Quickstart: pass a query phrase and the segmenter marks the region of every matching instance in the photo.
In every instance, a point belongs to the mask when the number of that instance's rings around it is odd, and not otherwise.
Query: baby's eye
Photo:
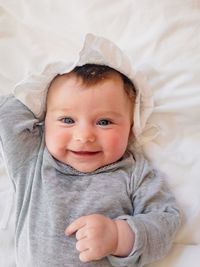
[[[66,117],[62,119],[62,122],[66,124],[73,124],[74,122],[74,120],[73,119],[69,117]]]
[[[102,126],[106,126],[112,124],[112,122],[110,120],[106,119],[102,119],[98,121],[97,124],[98,125]]]

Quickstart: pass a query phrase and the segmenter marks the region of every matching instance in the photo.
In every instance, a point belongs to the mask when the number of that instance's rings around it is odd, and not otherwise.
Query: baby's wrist
[[[125,257],[129,255],[131,252],[133,248],[135,237],[134,233],[127,222],[124,220],[116,220],[114,221],[117,229],[117,245],[115,251],[113,251],[112,255],[121,257]]]

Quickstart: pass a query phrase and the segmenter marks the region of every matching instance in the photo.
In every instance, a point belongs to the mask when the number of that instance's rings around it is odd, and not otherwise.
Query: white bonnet
[[[41,74],[37,75],[31,75],[16,85],[13,94],[34,113],[36,117],[42,120],[44,117],[47,91],[51,82],[56,75],[70,72],[76,66],[80,66],[88,63],[95,64],[106,65],[115,69],[127,76],[134,83],[137,92],[136,101],[134,108],[134,122],[133,131],[136,139],[142,141],[142,133],[147,126],[147,120],[152,112],[153,108],[153,99],[151,90],[147,85],[143,76],[142,73],[136,72],[132,69],[130,62],[126,55],[112,42],[104,38],[91,34],[87,34],[85,37],[82,48],[76,57],[73,62],[62,61],[52,63],[47,65]]]

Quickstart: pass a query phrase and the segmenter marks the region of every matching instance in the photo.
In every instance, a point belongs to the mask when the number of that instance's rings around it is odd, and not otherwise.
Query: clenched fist
[[[77,239],[76,248],[80,253],[79,257],[82,262],[86,262],[94,260],[98,260],[110,254],[114,254],[117,248],[118,244],[118,231],[117,226],[115,221],[109,218],[99,214],[95,214],[91,215],[85,216],[79,218],[70,224],[65,230],[65,234],[69,236],[70,235],[75,234]]]

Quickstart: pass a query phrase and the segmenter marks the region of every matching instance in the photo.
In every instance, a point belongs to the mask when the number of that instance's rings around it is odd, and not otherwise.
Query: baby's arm
[[[76,246],[77,249],[80,253],[80,261],[86,262],[94,260],[98,260],[104,257],[112,254],[116,256],[125,257],[129,255],[133,248],[134,242],[134,234],[127,222],[123,220],[113,220],[109,218],[99,214],[90,215],[81,217],[68,226],[66,230],[66,235],[70,235],[76,233],[76,237],[77,241]]]
[[[155,170],[143,159],[141,159],[133,172],[130,182],[130,195],[132,199],[133,209],[133,215],[124,215],[120,216],[114,220],[108,218],[101,215],[91,215],[82,217],[72,223],[66,230],[66,234],[69,235],[76,233],[77,243],[77,248],[80,252],[80,259],[83,261],[89,261],[107,256],[112,266],[131,266],[140,267],[160,259],[166,255],[171,245],[176,232],[180,224],[180,213],[173,195],[164,181],[163,174]]]
[[[120,220],[119,219],[115,220],[115,222],[117,227],[118,241],[118,242],[116,250],[111,254],[113,255],[121,257],[127,257],[131,252],[134,246],[135,236],[134,232],[133,231],[130,227],[126,220]]]
[[[39,127],[34,127],[38,121],[34,116],[32,112],[18,100],[12,95],[7,95],[9,96],[0,97],[0,141],[2,148],[3,156],[9,175],[11,179],[16,181],[20,175],[20,172],[25,170],[29,171],[28,165],[30,164],[31,160],[37,152],[40,146],[41,140]],[[23,172],[22,176],[25,177],[25,173]],[[23,167],[26,166],[26,168]]]
[[[126,221],[134,232],[135,237],[133,249],[127,257],[116,257],[111,255],[108,257],[112,266],[132,266],[139,267],[144,266],[160,259],[166,256],[171,246],[176,233],[180,225],[180,212],[173,195],[165,181],[164,176],[161,172],[153,169],[145,160],[141,160],[141,164],[136,168],[136,172],[133,174],[130,186],[130,191],[133,192],[132,196],[133,208],[133,216],[128,215],[124,215],[117,218]]]

